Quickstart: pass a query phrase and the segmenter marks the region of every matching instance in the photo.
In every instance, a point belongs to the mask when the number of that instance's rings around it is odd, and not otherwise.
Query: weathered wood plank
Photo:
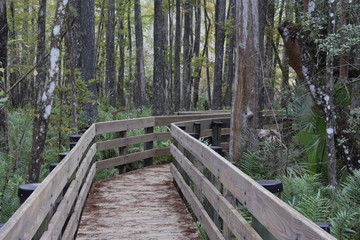
[[[88,174],[85,182],[81,189],[75,206],[74,211],[69,221],[62,237],[63,240],[73,239],[75,235],[76,231],[78,227],[81,214],[88,193],[92,183],[94,177],[96,172],[96,166],[97,165],[93,164]]]
[[[8,221],[0,231],[0,239],[31,239],[51,209],[57,198],[63,190],[65,186],[68,182],[79,164],[81,157],[79,153],[84,148],[79,145],[76,145],[51,173],[45,178],[41,184],[20,207]],[[86,146],[85,142],[83,146]]]
[[[179,122],[183,122],[187,121],[196,120],[206,119],[213,118],[228,118],[230,117],[230,113],[219,113],[214,114],[208,114],[194,115],[176,116],[177,115],[169,116],[163,116],[155,117],[155,126],[170,126],[171,123]]]
[[[204,208],[201,203],[196,197],[179,172],[173,164],[171,164],[171,168],[170,169],[173,176],[177,184],[187,201],[190,205],[193,211],[197,218],[202,224],[206,231],[206,232],[210,239],[222,239],[224,240],[224,238],[215,224],[214,224]]]
[[[229,113],[230,115],[230,111],[228,110],[208,110],[206,111],[188,111],[180,112],[176,112],[175,115],[193,115],[210,114]]]
[[[135,136],[131,136],[122,138],[100,142],[97,142],[97,151],[101,151],[118,148],[119,147],[123,147],[132,145],[142,143],[149,141],[153,141],[155,138],[156,134],[154,133],[150,134],[147,134]]]
[[[155,149],[151,149],[146,151],[129,154],[122,156],[120,156],[96,162],[96,166],[97,170],[100,170],[125,164],[131,163],[134,162],[155,156],[156,151]]]
[[[89,167],[96,152],[96,144],[93,144],[89,150],[85,158],[82,162],[76,174],[75,180],[71,183],[66,193],[58,207],[56,212],[49,222],[48,229],[41,237],[42,240],[55,239],[59,239],[62,230],[67,218],[68,218],[69,214],[74,203]]]
[[[206,138],[207,137],[211,137],[212,135],[212,129],[205,129],[200,132],[200,137]],[[221,130],[221,134],[224,135],[230,135],[230,128],[222,128]]]
[[[168,155],[172,154],[170,152],[170,147],[166,148],[158,148],[153,150],[155,150],[155,154],[154,157],[159,157]]]
[[[199,189],[201,189],[207,200],[211,203],[214,208],[219,214],[220,216],[237,238],[238,239],[262,239],[251,226],[247,222],[241,215],[226,199],[218,190],[180,151],[173,145],[171,145],[171,152],[176,160],[185,171],[191,179],[195,185],[197,185]]]
[[[138,129],[142,128],[153,127],[155,123],[155,117],[148,117],[144,118],[139,118],[127,120],[121,120],[106,122],[97,123],[95,124],[96,132],[97,135],[101,134],[114,132],[125,131],[133,129]]]
[[[172,124],[171,129],[173,137],[177,141],[186,149],[198,159],[221,181],[225,188],[229,190],[276,238],[281,239],[336,239],[329,234],[318,227],[312,222],[275,196],[263,188],[252,179],[215,152],[210,150],[207,146],[193,138],[189,135],[185,133],[174,124]]]

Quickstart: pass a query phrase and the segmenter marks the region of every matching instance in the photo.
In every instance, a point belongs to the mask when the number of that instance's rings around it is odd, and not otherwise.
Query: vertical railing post
[[[121,174],[123,173],[126,172],[126,165],[123,165],[115,167],[118,169],[120,175]],[[126,147],[120,147],[118,148],[119,154],[119,156],[121,156],[125,155],[126,149]],[[119,138],[122,138],[126,137],[127,131],[121,131],[117,133],[117,137]]]
[[[153,141],[149,141],[151,142],[146,142],[144,145],[144,150],[149,150],[153,149]],[[153,158],[146,158],[148,159],[144,159],[144,167],[149,166],[153,164]],[[154,132],[154,127],[149,127],[145,128],[145,134],[150,134]]]
[[[283,190],[283,185],[281,181],[275,180],[258,180],[257,183],[258,183],[266,189],[272,193],[276,196],[281,199],[281,193]],[[252,226],[263,239],[268,240],[273,240],[277,239],[260,223],[253,215],[252,222]]]
[[[223,122],[217,121],[213,121],[211,126],[212,130],[212,145],[215,146],[221,146],[221,129],[223,125]]]

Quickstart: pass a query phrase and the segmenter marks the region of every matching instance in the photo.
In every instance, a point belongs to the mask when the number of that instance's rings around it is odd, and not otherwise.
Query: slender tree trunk
[[[326,127],[327,137],[326,142],[328,157],[328,183],[333,186],[337,186],[336,165],[336,148],[335,143],[336,121],[334,101],[334,54],[332,49],[327,49],[326,66],[326,92],[327,94],[324,98],[327,103],[327,108],[325,109],[326,121]],[[337,1],[335,0],[333,1],[329,1],[329,7],[328,34],[334,34],[336,30],[336,24],[335,26],[336,16],[336,7]]]
[[[190,103],[191,97],[190,93],[191,79],[191,45],[190,40],[191,36],[191,28],[192,26],[191,21],[192,9],[191,0],[185,0],[184,7],[184,24],[183,47],[183,77],[182,90],[181,107],[186,110],[190,110]]]
[[[59,70],[60,55],[61,37],[61,31],[65,23],[65,17],[66,15],[65,10],[67,6],[68,2],[59,0],[57,6],[56,14],[54,21],[54,26],[51,32],[52,32],[50,47],[50,64],[48,74],[46,81],[45,88],[42,95],[40,104],[37,110],[38,113],[36,118],[34,120],[33,137],[31,153],[31,159],[28,177],[28,182],[39,182],[40,170],[41,165],[43,162],[43,154],[48,128],[53,102],[54,91],[57,83],[57,79]]]
[[[223,68],[224,50],[225,30],[225,26],[226,4],[226,0],[216,0],[215,17],[215,57],[214,80],[212,109],[216,110],[221,108],[222,96],[222,88]]]
[[[194,50],[194,56],[199,59],[200,55],[200,44],[201,38],[200,40],[201,34],[201,0],[197,0],[195,6],[195,29]],[[193,103],[193,108],[196,110],[199,97],[199,88],[201,76],[201,69],[202,65],[200,61],[198,59],[197,61],[197,65],[193,72],[197,75],[193,76],[193,87],[194,85],[193,94],[193,98],[192,105]]]
[[[163,115],[165,112],[165,107],[164,103],[165,99],[164,78],[164,45],[163,22],[164,24],[163,7],[163,0],[155,0],[154,3],[154,59],[153,82],[153,115]]]
[[[227,26],[231,29],[228,30],[227,38],[226,51],[226,59],[227,57],[225,68],[226,72],[225,73],[224,81],[226,85],[225,93],[224,98],[224,104],[227,108],[231,106],[232,96],[232,88],[235,72],[234,55],[235,51],[236,31],[234,25],[235,27],[235,19],[236,15],[235,0],[230,0],[229,6],[229,10],[227,22]]]
[[[44,85],[46,77],[46,66],[45,62],[46,62],[45,58],[46,52],[46,0],[39,0],[38,21],[37,26],[38,24],[37,43],[37,49],[36,66],[37,64],[36,71],[37,71],[36,82],[37,84],[35,88],[35,96],[37,96],[37,101],[35,107],[39,105],[41,98],[40,94],[40,90],[44,88]]]
[[[254,91],[254,85],[257,79],[257,69],[259,65],[259,56],[260,52],[259,39],[259,0],[238,0],[236,5],[238,22],[236,26],[237,32],[237,37],[236,46],[237,50],[236,61],[237,63],[235,77],[233,104],[231,118],[230,154],[231,157],[234,161],[239,162],[245,146],[247,132],[250,128],[249,122],[253,116],[253,114],[249,109],[250,92]]]
[[[206,56],[207,59],[206,70],[207,88],[208,102],[210,106],[212,102],[211,89],[210,73],[209,64],[209,53],[208,44],[206,44],[206,48],[204,45],[204,49]],[[204,15],[205,15],[204,19],[204,23],[205,27],[207,30],[208,33],[211,27],[211,20],[209,16],[208,15],[206,8],[206,0],[204,0]],[[208,42],[208,35],[207,33],[206,41]],[[208,106],[206,107],[208,107],[207,109],[210,107]]]
[[[125,107],[126,103],[124,87],[125,71],[125,44],[124,27],[124,23],[123,16],[124,18],[123,10],[124,12],[123,6],[125,5],[121,2],[119,2],[118,5],[118,34],[119,54],[119,58],[120,58],[119,62],[118,75],[117,92],[118,96],[118,103],[120,107],[120,108]]]
[[[106,72],[105,93],[109,103],[112,107],[116,107],[117,99],[116,92],[115,75],[116,77],[115,68],[115,46],[114,41],[115,19],[115,0],[108,0],[108,14],[106,30]]]
[[[7,62],[7,55],[8,33],[8,27],[6,5],[6,0],[0,0],[0,69],[1,67],[0,74],[0,99],[6,97],[5,92],[6,94],[6,84]],[[0,102],[0,153],[7,154],[9,150],[8,139],[8,116],[7,111],[6,104],[2,105]]]
[[[130,95],[129,99],[131,99],[135,106],[135,96],[138,96],[136,95],[135,94],[135,88],[136,84],[133,80],[133,54],[132,56],[133,50],[132,36],[131,21],[131,6],[129,2],[128,4],[127,19],[128,37],[128,42],[129,62],[128,60],[129,66],[128,64],[129,69],[128,72],[129,70],[128,76],[129,74],[129,79],[128,81],[130,86],[133,85],[133,91],[130,90]]]
[[[101,38],[103,35],[104,18],[105,0],[102,0],[100,13],[100,17],[97,31],[96,42],[95,44],[96,48],[96,65],[98,65],[99,55],[101,51],[100,50],[100,44]]]
[[[169,72],[168,73],[168,82],[166,99],[167,107],[167,112],[171,113],[174,111],[173,102],[173,91],[172,91],[174,83],[173,73],[174,73],[173,61],[174,55],[173,56],[174,50],[174,44],[173,19],[173,2],[172,0],[168,0],[168,17],[169,21],[168,32],[169,32],[168,36],[169,42],[169,46],[168,65]]]
[[[135,26],[136,48],[136,65],[135,80],[136,84],[134,88],[134,102],[136,107],[140,107],[146,104],[145,80],[144,58],[143,39],[142,21],[141,16],[141,11],[140,0],[136,0],[134,2],[135,22]]]
[[[175,41],[175,46],[174,67],[174,110],[179,112],[180,108],[181,86],[181,78],[180,65],[181,45],[181,3],[180,5],[181,0],[176,0],[176,20]]]
[[[96,78],[96,54],[95,35],[95,31],[94,0],[88,0],[86,1],[81,1],[81,21],[82,39],[81,60],[82,64],[81,69],[81,75],[82,79],[87,85],[87,89],[90,94],[92,94],[88,97],[88,101],[83,105],[83,110],[85,114],[85,119],[89,125],[97,121],[98,117],[97,104],[97,98],[98,92],[96,84],[93,80]]]
[[[339,70],[339,78],[343,83],[347,81],[348,77],[348,62],[349,58],[346,54],[342,54],[340,57],[339,62],[340,65]],[[349,0],[341,0],[341,8],[340,25],[342,26],[346,26],[348,23],[347,15],[346,12],[349,6]],[[341,45],[344,45],[346,42],[345,38],[346,40],[345,32],[343,31],[341,31]]]

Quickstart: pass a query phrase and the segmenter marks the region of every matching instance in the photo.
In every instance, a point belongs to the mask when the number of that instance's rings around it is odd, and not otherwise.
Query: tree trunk
[[[127,19],[128,37],[128,42],[129,62],[128,60],[129,66],[129,70],[128,76],[129,74],[129,80],[128,80],[130,87],[132,83],[133,85],[133,91],[129,91],[130,96],[129,98],[129,100],[130,98],[135,105],[135,97],[134,92],[135,94],[135,88],[136,84],[137,83],[133,82],[133,57],[132,52],[133,54],[132,45],[133,47],[132,39],[131,20],[131,6],[129,2],[128,4]]]
[[[259,4],[258,0],[238,0],[236,5],[238,21],[236,26],[237,32],[237,37],[236,46],[237,50],[236,61],[237,63],[235,75],[233,104],[231,118],[230,154],[231,158],[238,164],[244,150],[244,144],[246,140],[246,135],[250,128],[249,123],[254,114],[249,109],[250,92],[254,91],[254,84],[257,79],[257,69],[259,65],[259,56],[260,52],[259,39]]]
[[[89,125],[97,121],[98,117],[97,104],[97,97],[98,93],[96,83],[92,80],[95,80],[96,76],[96,57],[95,34],[95,27],[94,4],[94,0],[88,0],[86,1],[81,1],[81,21],[82,39],[81,60],[82,64],[81,69],[81,74],[82,80],[86,83],[87,87],[87,91],[91,94],[88,98],[87,102],[83,104],[83,109],[88,126]]]
[[[146,104],[145,80],[144,58],[143,39],[142,21],[141,12],[140,0],[136,0],[134,1],[135,23],[135,27],[136,49],[136,62],[135,83],[136,83],[134,89],[134,103],[136,107],[141,107]]]
[[[108,102],[112,107],[116,108],[117,98],[116,92],[115,75],[116,77],[115,68],[115,46],[114,41],[115,19],[115,0],[108,0],[108,15],[106,29],[106,75],[105,90],[106,98],[108,98]]]
[[[206,70],[207,87],[208,103],[210,106],[212,102],[210,78],[209,61],[209,52],[208,45],[207,43],[205,47],[204,45],[204,49],[206,56],[207,59]],[[209,34],[208,34],[210,30],[211,26],[211,20],[207,13],[206,6],[206,0],[204,0],[204,15],[205,15],[204,19],[204,23],[205,27],[207,30],[206,42],[208,42],[208,38]],[[206,110],[209,109],[209,106],[207,106]]]
[[[180,67],[181,44],[181,3],[180,5],[181,0],[176,0],[176,20],[175,41],[175,46],[174,67],[174,110],[179,112],[180,108],[181,84],[181,79],[180,81],[181,76]]]
[[[6,6],[6,0],[0,0],[0,70],[0,99],[5,98],[6,89],[7,57],[8,31],[7,15]],[[8,139],[8,121],[6,104],[0,102],[0,152],[7,154],[9,150]]]
[[[185,0],[184,7],[184,24],[183,47],[183,77],[182,90],[181,107],[186,110],[190,110],[190,103],[191,97],[190,93],[191,77],[191,44],[190,42],[192,25],[191,23],[192,9],[191,0]]]
[[[117,90],[118,98],[118,103],[120,108],[125,107],[126,103],[124,88],[125,68],[125,46],[124,25],[124,19],[123,21],[124,13],[123,15],[124,10],[123,8],[124,4],[120,1],[118,4],[118,37],[119,51],[119,55],[120,61],[119,59],[118,78]]]
[[[226,87],[224,97],[224,104],[227,108],[231,106],[232,98],[232,87],[234,78],[235,70],[234,58],[235,48],[236,34],[235,25],[236,10],[235,5],[235,0],[230,0],[229,7],[229,11],[227,21],[227,26],[229,27],[227,36],[226,53],[226,59],[227,57],[225,68],[225,72],[224,81],[226,85]]]
[[[201,0],[197,0],[196,2],[195,0],[195,29],[194,50],[194,57],[198,59],[196,62],[196,67],[194,70],[195,75],[193,77],[193,87],[194,85],[193,94],[193,98],[192,105],[193,103],[193,108],[196,110],[199,97],[199,88],[201,76],[202,61],[199,61],[200,53],[200,44],[201,38],[200,40],[201,34]]]
[[[348,77],[348,62],[349,58],[346,54],[342,54],[340,57],[339,62],[339,78],[343,83],[347,81]],[[346,12],[348,7],[349,7],[349,0],[341,0],[341,9],[340,24],[341,26],[345,26],[348,24],[348,20]],[[345,32],[343,31],[340,32],[341,36],[341,45],[344,45],[346,42],[345,37],[346,39]]]
[[[48,128],[53,102],[54,91],[56,86],[59,69],[60,56],[61,38],[61,31],[65,23],[65,12],[68,2],[59,0],[57,6],[52,33],[50,45],[50,64],[48,74],[46,81],[45,88],[42,95],[40,104],[37,110],[37,114],[34,120],[33,137],[31,153],[31,159],[28,177],[28,182],[39,182],[40,168],[43,161],[43,154]]]
[[[216,0],[215,17],[215,59],[214,76],[214,80],[212,109],[217,110],[221,108],[222,94],[222,84],[223,66],[224,50],[225,30],[225,26],[226,4],[226,0]]]
[[[332,49],[327,49],[326,66],[326,94],[327,94],[324,98],[327,103],[327,107],[325,111],[326,117],[326,129],[327,135],[326,142],[328,157],[328,183],[333,186],[337,187],[336,164],[336,150],[335,141],[336,123],[336,119],[334,101],[334,54]],[[335,26],[336,16],[336,7],[337,1],[329,1],[329,5],[328,34],[334,34],[336,30],[336,24]]]
[[[163,115],[165,112],[165,103],[164,74],[164,38],[163,25],[164,21],[163,10],[163,0],[155,0],[154,3],[154,36],[153,34],[154,40],[154,59],[153,82],[153,115]]]

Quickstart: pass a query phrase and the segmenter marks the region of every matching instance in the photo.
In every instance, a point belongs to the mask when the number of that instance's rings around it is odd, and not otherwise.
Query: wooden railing
[[[263,239],[236,209],[237,203],[248,210],[262,225],[271,237],[266,239],[300,239],[308,240],[336,239],[285,203],[279,198],[268,191],[240,170],[230,162],[214,151],[202,141],[193,137],[192,131],[195,122],[201,126],[200,136],[208,136],[212,123],[222,121],[225,128],[223,134],[228,135],[229,119],[205,119],[171,124],[171,134],[174,140],[170,150],[174,160],[171,168],[176,184],[191,207],[194,213],[205,229],[210,239],[230,239],[234,236],[238,239]]]
[[[168,132],[154,132],[154,128],[160,126],[169,126],[174,122],[198,119],[204,119],[216,116],[229,116],[229,113],[215,113],[209,114],[177,116],[154,117],[97,123],[92,125],[82,136],[76,145],[58,165],[43,181],[0,230],[0,239],[30,239],[34,238],[46,240],[51,239],[74,239],[86,198],[97,170],[114,167],[141,160],[151,161],[151,158],[170,154],[169,148],[160,148],[156,149],[152,148],[152,141],[170,139],[172,135]],[[120,156],[95,162],[94,157],[96,153],[105,150],[119,148],[123,150],[128,146],[141,143],[145,144],[144,151]],[[118,133],[121,138],[100,142],[96,142],[96,136],[107,133]],[[133,129],[144,129],[146,134],[138,136],[126,136],[126,132]]]
[[[200,138],[211,139],[214,133],[210,128],[214,121],[224,122],[221,134],[217,137],[222,140],[221,146],[226,150],[228,146],[229,124],[229,113],[212,112],[211,114],[197,114],[156,117],[106,122],[93,124],[82,136],[76,145],[22,205],[0,230],[0,239],[71,239],[75,237],[84,204],[97,170],[115,167],[134,162],[144,160],[144,165],[151,164],[152,158],[171,154],[175,159],[171,169],[175,182],[190,205],[198,219],[203,225],[210,239],[230,239],[232,235],[239,239],[259,239],[259,236],[234,207],[235,203],[239,202],[250,211],[252,215],[278,239],[335,239],[276,197],[265,190],[258,184],[225,159],[216,153],[203,143],[190,135],[194,130],[194,121],[200,123]],[[94,161],[95,153],[110,149],[119,149],[120,155],[109,159]],[[168,148],[153,148],[153,141],[173,139],[174,143]],[[100,142],[96,142],[96,136],[108,133],[117,133],[118,138]],[[126,154],[124,149],[135,144],[144,144],[144,151]],[[219,230],[219,223],[213,220],[206,210],[211,205],[213,210],[223,221]],[[145,134],[137,136],[126,136],[126,132],[133,129],[144,129]],[[157,132],[156,127],[171,125],[171,132]],[[187,130],[181,130],[179,126]]]

